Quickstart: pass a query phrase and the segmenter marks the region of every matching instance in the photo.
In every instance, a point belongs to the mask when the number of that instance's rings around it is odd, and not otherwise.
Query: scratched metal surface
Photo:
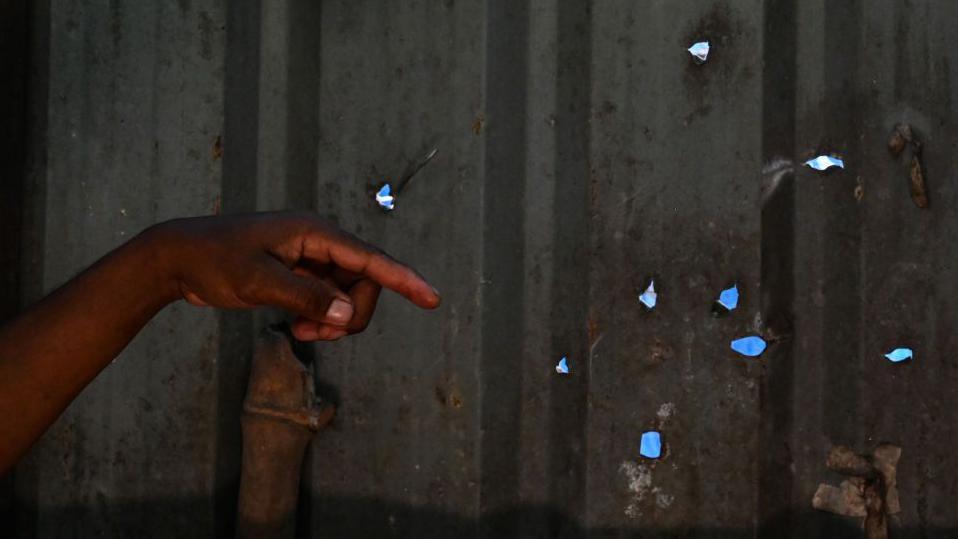
[[[654,2],[552,0],[415,2],[182,0],[176,4],[51,1],[32,10],[30,174],[24,179],[23,296],[34,299],[147,225],[181,215],[283,208],[312,208],[421,269],[445,295],[441,310],[423,314],[389,294],[364,336],[304,351],[339,416],[312,444],[304,470],[298,532],[302,537],[756,537],[860,537],[857,521],[812,511],[810,500],[819,482],[840,482],[823,467],[828,448],[843,442],[865,452],[882,440],[903,446],[899,477],[903,512],[892,522],[895,536],[946,537],[958,530],[955,422],[949,406],[955,395],[955,196],[952,29],[958,8],[946,3],[769,0]],[[239,452],[238,413],[253,332],[277,313],[214,313],[176,305],[164,311],[77,401],[14,473],[17,536],[230,536]],[[905,169],[884,148],[893,124],[909,121],[922,137],[932,208],[919,211],[908,197]],[[797,167],[762,198],[763,168],[775,159],[803,160],[822,148],[845,156],[846,170],[823,175]],[[396,212],[384,215],[370,200],[375,187],[435,145],[441,152],[398,198]],[[728,340],[754,331],[784,335],[759,361],[735,357]],[[710,303],[732,281],[743,290],[743,301],[732,317],[713,318]],[[638,457],[639,434],[650,427],[662,431],[665,457],[652,463]],[[655,312],[643,312],[634,295],[653,276],[661,299]],[[899,344],[915,347],[917,361],[891,366],[880,354]],[[683,49],[700,38],[713,41],[709,61],[697,67]],[[560,379],[552,366],[567,354],[574,373]],[[212,150],[219,135],[225,151],[221,159]]]

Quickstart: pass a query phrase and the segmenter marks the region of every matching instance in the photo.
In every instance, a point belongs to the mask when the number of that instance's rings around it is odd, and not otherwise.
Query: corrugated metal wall
[[[308,350],[327,397],[339,403],[338,419],[312,444],[303,475],[300,534],[311,537],[860,536],[857,522],[810,508],[817,483],[837,480],[823,466],[829,447],[844,442],[864,452],[884,440],[904,447],[899,479],[903,511],[893,524],[898,536],[946,537],[958,530],[955,419],[950,406],[958,391],[956,344],[955,124],[951,33],[958,20],[958,3],[893,1],[433,1],[307,0],[137,2],[52,0],[31,6],[28,173],[13,193],[22,193],[21,294],[32,301],[147,225],[178,216],[277,208],[312,208],[423,270],[445,295],[441,310],[423,314],[389,294],[364,336]],[[253,334],[276,313],[217,313],[178,304],[165,310],[73,405],[16,470],[13,509],[18,537],[230,535],[240,450],[238,417]],[[890,129],[906,120],[922,135],[932,207],[919,211],[909,199],[905,171],[884,149]],[[824,175],[799,167],[762,201],[763,167],[777,158],[801,161],[820,149],[842,153],[846,170]],[[434,145],[441,152],[385,215],[370,200],[375,188]],[[728,340],[754,331],[785,336],[758,361],[735,357]],[[745,295],[733,317],[713,318],[709,306],[719,290],[734,280]],[[639,434],[652,426],[663,432],[666,456],[655,463],[638,457]],[[652,313],[640,309],[634,292],[654,276],[661,303]],[[916,362],[892,366],[880,354],[901,343],[916,348]],[[713,42],[707,64],[696,66],[684,49],[701,38]],[[569,355],[574,374],[559,378],[552,368],[561,355]]]

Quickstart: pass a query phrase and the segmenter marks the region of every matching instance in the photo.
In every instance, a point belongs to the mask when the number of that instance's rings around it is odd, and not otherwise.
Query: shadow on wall
[[[311,530],[301,522],[297,536],[304,538],[345,538],[414,537],[418,539],[483,537],[641,538],[645,539],[684,538],[742,539],[765,536],[753,529],[688,528],[660,529],[643,528],[639,525],[627,528],[585,528],[559,511],[548,506],[525,505],[488,515],[479,520],[428,507],[418,507],[366,498],[314,497],[311,517],[314,523]],[[204,537],[213,535],[208,517],[209,498],[190,500],[158,500],[136,503],[109,503],[44,511],[41,524],[20,522],[12,536],[20,538],[37,537]],[[816,522],[816,531],[832,539],[860,538],[864,535],[857,521],[809,510],[805,513],[789,515],[789,521],[796,523]],[[895,538],[954,537],[958,530],[906,529],[893,527],[890,535]],[[233,537],[231,527],[217,523],[217,536]]]

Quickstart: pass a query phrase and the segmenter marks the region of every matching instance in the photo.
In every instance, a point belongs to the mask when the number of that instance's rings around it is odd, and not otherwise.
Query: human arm
[[[279,307],[297,314],[292,333],[300,340],[333,340],[364,329],[372,317],[381,287],[391,288],[422,308],[436,308],[440,300],[437,292],[415,271],[367,244],[308,213],[263,213],[175,220],[151,228],[109,254],[0,329],[0,475],[10,468],[92,379],[127,345],[146,323],[167,304],[183,298],[193,305],[245,309],[261,306]]]

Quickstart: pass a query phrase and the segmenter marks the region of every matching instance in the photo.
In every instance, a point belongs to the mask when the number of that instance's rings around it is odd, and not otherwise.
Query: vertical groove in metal
[[[850,193],[847,182],[824,182],[824,199],[827,209],[823,216],[824,226],[823,244],[825,277],[824,292],[828,300],[823,319],[823,338],[828,347],[821,350],[822,356],[837,359],[827,362],[823,406],[828,412],[824,426],[826,434],[833,443],[856,444],[864,441],[860,420],[863,388],[862,375],[866,367],[861,356],[861,295],[862,279],[860,261],[862,250],[862,208]],[[824,20],[826,56],[823,60],[826,100],[821,110],[825,122],[819,141],[821,152],[834,152],[846,156],[844,174],[852,179],[862,173],[865,154],[861,144],[863,103],[858,102],[858,77],[860,61],[862,8],[859,0],[828,6],[828,17]]]
[[[591,167],[590,153],[592,73],[592,1],[560,0],[557,6],[557,56],[556,100],[555,199],[553,210],[553,262],[552,302],[549,322],[553,328],[553,349],[555,354],[570,354],[576,360],[577,369],[573,377],[551,377],[547,443],[550,508],[557,511],[544,528],[550,537],[577,537],[586,512],[586,474],[588,461],[587,424],[589,416],[589,398],[590,380],[588,322],[590,318],[592,258],[592,220],[599,209],[594,206],[599,185]]]
[[[317,204],[317,183],[319,141],[320,79],[320,36],[322,3],[309,0],[291,0],[288,19],[289,30],[287,74],[287,138],[286,157],[288,178],[271,180],[277,184],[285,181],[287,185],[287,208],[316,210]]]
[[[321,47],[322,3],[311,0],[290,0],[288,16],[286,130],[286,179],[260,179],[265,184],[286,182],[287,209],[315,210],[318,206],[320,119]],[[312,530],[312,516],[315,500],[312,477],[314,453],[311,446],[307,451],[302,468],[304,476],[299,493],[296,528],[298,537],[323,537],[322,529]],[[296,348],[297,355],[306,362],[316,376],[316,363],[320,358],[316,347],[305,344]],[[320,380],[317,389],[320,398],[332,400],[334,396],[324,389]]]
[[[256,0],[249,2],[228,2],[226,14],[226,38],[223,144],[223,175],[221,193],[221,209],[224,214],[252,211],[256,208],[257,185],[259,75],[261,2]],[[254,337],[253,314],[247,311],[220,311],[219,316],[219,330],[217,384],[216,468],[214,472],[214,520],[217,537],[233,537],[235,525],[242,441],[239,420],[249,369]]]
[[[489,0],[486,13],[485,92],[486,125],[482,228],[482,345],[480,383],[480,537],[501,537],[515,534],[519,522],[517,514],[509,511],[518,503],[520,404],[522,378],[516,375],[515,363],[521,360],[523,324],[521,302],[523,295],[523,209],[525,196],[526,76],[528,68],[528,36],[529,0]]]
[[[792,332],[794,281],[795,178],[792,160],[795,151],[796,39],[795,0],[771,0],[764,4],[762,96],[762,157],[766,170],[763,175],[761,261],[761,309],[768,329],[788,339],[777,346],[778,350],[769,354],[769,362],[762,387],[760,404],[763,415],[757,516],[762,536],[786,536],[792,525],[789,508],[794,502],[790,467],[793,441],[789,437],[793,426],[795,367]]]

